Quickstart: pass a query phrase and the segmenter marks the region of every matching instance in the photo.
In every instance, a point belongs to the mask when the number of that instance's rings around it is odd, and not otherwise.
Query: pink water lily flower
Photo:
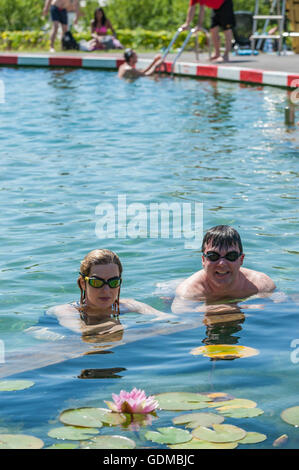
[[[112,394],[113,402],[106,401],[106,403],[111,410],[115,412],[123,413],[136,414],[145,414],[154,412],[158,407],[158,403],[153,396],[147,397],[144,391],[135,388],[130,392],[122,390],[120,391],[119,395],[115,394]]]

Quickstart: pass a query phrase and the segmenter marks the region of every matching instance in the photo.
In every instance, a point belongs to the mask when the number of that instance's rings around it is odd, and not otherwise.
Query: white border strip
[[[218,66],[218,70],[217,77],[219,79],[229,80],[236,81],[240,81],[240,75],[241,69],[240,69],[236,67],[230,67]]]
[[[31,56],[27,55],[29,56],[18,56],[18,62],[17,60],[18,65],[37,66],[48,66],[49,64],[49,56]]]
[[[263,71],[263,84],[268,85],[287,87],[288,85],[288,76],[289,74],[282,72]]]
[[[189,63],[179,62],[175,64],[174,71],[175,74],[180,74],[184,75],[197,76],[197,64]]]
[[[102,58],[84,57],[83,55],[82,60],[82,67],[97,68],[117,69],[117,59],[113,58]]]

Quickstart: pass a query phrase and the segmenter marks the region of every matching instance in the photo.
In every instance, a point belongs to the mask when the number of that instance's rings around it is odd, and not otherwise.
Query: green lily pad
[[[240,399],[236,398],[231,400],[219,402],[212,402],[207,405],[208,407],[217,408],[217,411],[225,411],[232,408],[255,408],[257,405],[257,403],[251,400],[247,399]]]
[[[85,408],[69,409],[64,411],[60,414],[59,419],[63,424],[82,427],[90,427],[101,428],[103,425],[103,423],[111,425],[120,425],[126,421],[126,416],[120,413],[113,413],[112,411],[102,408],[83,407]]]
[[[44,442],[40,439],[33,436],[18,434],[13,435],[9,434],[0,434],[0,449],[40,449],[44,446]]]
[[[102,418],[102,414],[97,412],[97,408],[82,408],[78,409],[69,409],[64,411],[60,414],[59,419],[62,423],[67,425],[83,427],[90,428],[101,428],[103,425],[101,418]]]
[[[246,436],[242,439],[238,441],[240,445],[241,444],[253,444],[262,442],[267,439],[267,436],[264,434],[256,432],[247,432]]]
[[[281,418],[287,423],[297,427],[298,425],[299,427],[299,406],[296,406],[285,409],[281,414]]]
[[[49,449],[74,449],[78,448],[78,444],[72,443],[56,443],[51,446],[46,448]]]
[[[220,413],[226,417],[237,418],[249,418],[258,416],[264,413],[264,411],[259,408],[235,408],[231,407],[233,408],[229,408],[226,410],[218,410]]]
[[[214,359],[232,359],[248,357],[253,356],[259,354],[259,351],[253,348],[245,346],[239,345],[231,345],[222,344],[218,345],[208,345],[195,348],[191,350],[190,354],[195,355],[202,355],[209,358]]]
[[[75,440],[83,440],[90,439],[92,435],[97,434],[98,434],[99,431],[94,428],[81,428],[69,426],[62,426],[53,429],[48,432],[48,436],[54,438],[58,439]]]
[[[238,446],[238,442],[220,443],[218,443],[210,442],[193,438],[191,441],[184,443],[172,445],[167,446],[173,449],[234,449]]]
[[[184,430],[179,428],[171,427],[165,427],[163,428],[158,428],[158,432],[156,431],[149,431],[145,433],[146,440],[147,439],[157,443],[164,444],[174,444],[186,442],[190,441],[193,438],[189,431]]]
[[[190,428],[195,428],[199,426],[205,426],[207,427],[213,424],[220,424],[225,420],[222,416],[212,413],[207,413],[202,412],[198,413],[194,413],[181,415],[176,417],[172,420],[174,424],[178,425],[185,424],[185,427]]]
[[[23,390],[28,388],[34,385],[34,382],[27,380],[2,380],[4,381],[0,381],[0,391],[12,391]]]
[[[97,436],[93,438],[88,442],[83,444],[81,447],[87,449],[133,449],[136,447],[136,443],[132,440],[128,438],[123,436],[113,435],[100,435],[102,436]]]
[[[207,403],[210,402],[210,398],[208,396],[196,393],[186,392],[170,392],[156,395],[155,398],[158,402],[160,408],[164,410],[179,411],[193,410],[205,408],[207,407]]]
[[[214,428],[212,429],[202,426],[200,426],[192,431],[192,435],[197,438],[203,440],[210,442],[221,442],[221,443],[238,441],[246,436],[246,431],[233,425],[223,424],[215,424],[211,426]]]

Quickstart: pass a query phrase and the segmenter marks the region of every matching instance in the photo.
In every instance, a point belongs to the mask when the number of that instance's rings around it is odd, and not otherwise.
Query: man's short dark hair
[[[134,50],[130,48],[126,48],[128,49],[125,49],[124,54],[124,58],[127,63],[129,62],[131,58],[134,53]]]
[[[203,239],[202,246],[202,252],[204,252],[206,245],[212,242],[213,247],[218,248],[219,250],[223,249],[227,249],[233,245],[237,245],[239,247],[240,253],[243,253],[243,249],[241,239],[239,233],[233,228],[227,225],[220,225],[213,227],[207,231]]]

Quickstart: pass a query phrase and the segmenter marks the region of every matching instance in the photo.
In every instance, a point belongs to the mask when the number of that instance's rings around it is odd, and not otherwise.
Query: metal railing
[[[183,52],[185,48],[190,40],[193,34],[194,34],[200,31],[203,31],[207,37],[208,42],[209,54],[209,58],[211,55],[211,48],[209,32],[205,29],[203,28],[197,29],[199,28],[192,28],[188,33],[183,43],[175,57],[172,63],[171,69],[171,73],[173,74],[174,68],[177,61]],[[172,47],[179,36],[184,29],[180,26],[174,35],[168,46],[164,52],[162,57],[162,61],[164,62]],[[196,61],[198,61],[199,54],[198,53],[198,34],[196,37],[195,55],[196,53]]]

